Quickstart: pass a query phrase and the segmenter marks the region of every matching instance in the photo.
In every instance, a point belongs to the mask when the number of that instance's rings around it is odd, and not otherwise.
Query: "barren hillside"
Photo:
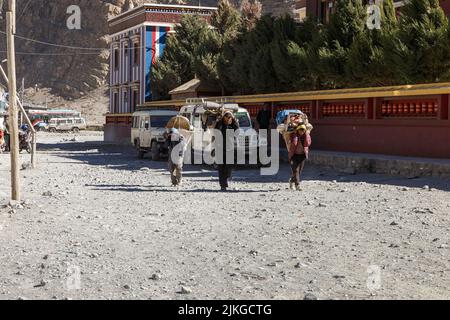
[[[107,22],[109,18],[144,2],[179,3],[184,0],[168,0],[164,1],[142,0],[17,0],[17,32],[16,45],[19,88],[22,77],[26,88],[33,88],[37,85],[40,89],[48,95],[47,100],[56,100],[58,105],[70,104],[76,106],[79,98],[88,101],[92,98],[91,104],[97,106],[99,101],[107,101],[107,97],[102,98],[93,96],[106,93],[109,68],[108,33],[108,27]],[[66,24],[68,16],[67,8],[72,5],[78,5],[81,10],[81,30],[69,30]],[[276,0],[262,0],[266,12],[270,11],[279,14],[289,7],[290,1]],[[195,5],[213,6],[217,5],[217,0],[188,0],[183,3]],[[5,30],[5,10],[8,2],[0,0],[0,8],[3,1],[3,9],[0,15],[0,32]],[[0,60],[6,58],[6,43],[4,34],[0,34]],[[28,101],[40,103],[40,95],[27,94]],[[106,105],[94,112],[100,115],[106,112]]]

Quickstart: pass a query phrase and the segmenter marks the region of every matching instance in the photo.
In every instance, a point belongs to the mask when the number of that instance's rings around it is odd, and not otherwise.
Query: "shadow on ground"
[[[94,166],[101,166],[113,170],[121,170],[134,171],[149,168],[153,170],[167,171],[167,161],[152,161],[148,158],[138,159],[135,150],[130,146],[121,146],[104,143],[100,141],[93,142],[64,142],[56,144],[38,144],[38,150],[60,157],[68,158],[76,163],[80,162]],[[432,188],[450,192],[450,180],[425,177],[411,179],[407,178],[377,174],[358,174],[354,175],[342,174],[325,168],[307,165],[302,177],[304,181],[336,181],[340,183],[346,183],[363,182],[371,184],[389,185],[412,188],[422,188],[426,185]],[[244,181],[248,183],[279,183],[288,182],[290,175],[289,165],[281,162],[278,174],[273,176],[262,176],[259,169],[246,167],[234,170],[233,181]],[[186,165],[183,174],[185,178],[202,178],[195,181],[208,181],[217,178],[217,172],[212,166],[196,165]],[[155,186],[111,186],[111,190],[118,190],[122,187],[126,191],[148,191],[169,192],[177,190],[162,189]],[[187,190],[182,192],[210,192],[218,190]],[[247,190],[229,192],[252,192]],[[95,187],[103,188],[100,185]]]

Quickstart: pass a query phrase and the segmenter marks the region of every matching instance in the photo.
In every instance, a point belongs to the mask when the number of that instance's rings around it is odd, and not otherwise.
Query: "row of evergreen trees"
[[[384,0],[381,5],[381,28],[370,30],[367,26],[367,9],[360,0],[336,0],[335,11],[327,25],[319,24],[310,19],[298,24],[289,16],[277,18],[261,15],[261,4],[255,0],[244,0],[240,10],[235,9],[227,0],[220,0],[218,8],[211,21],[212,28],[201,18],[194,16],[185,16],[176,28],[176,34],[168,39],[164,55],[154,66],[152,76],[152,88],[155,99],[168,99],[168,91],[195,77],[220,87],[223,94],[238,93],[242,94],[353,87],[377,86],[445,81],[450,80],[450,33],[449,22],[439,4],[439,0],[408,0],[397,16],[392,0]]]

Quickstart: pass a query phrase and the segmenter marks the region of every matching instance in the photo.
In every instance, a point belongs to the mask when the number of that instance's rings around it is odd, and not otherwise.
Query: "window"
[[[140,61],[138,60],[140,60],[139,43],[134,43],[134,49],[133,47],[134,53],[134,63],[135,65],[139,65]]]
[[[168,115],[166,116],[152,116],[151,119],[151,127],[154,128],[164,128],[172,117],[173,117],[172,115]]]
[[[139,90],[138,92],[137,90],[133,92],[133,101],[132,112],[134,112],[135,111],[137,106],[139,102]]]
[[[239,123],[240,127],[251,127],[251,122],[248,113],[244,112],[238,112],[236,115],[236,117]]]
[[[114,50],[114,58],[113,56],[114,64],[114,68],[117,70],[119,67],[119,54],[120,56],[119,49],[117,48],[115,49]]]
[[[144,128],[145,120],[144,118],[141,118],[140,123],[140,127],[141,129]]]
[[[137,116],[133,117],[132,127],[134,128],[138,128],[139,126],[139,117],[135,117]]]
[[[118,101],[118,93],[114,93],[113,102],[112,109],[112,113],[117,113]]]

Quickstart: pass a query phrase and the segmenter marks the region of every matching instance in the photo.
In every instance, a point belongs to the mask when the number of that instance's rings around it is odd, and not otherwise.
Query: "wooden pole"
[[[26,121],[30,128],[32,135],[32,145],[31,160],[32,168],[36,168],[37,157],[36,156],[36,131],[33,126],[31,121],[28,116],[24,108],[22,103],[17,95],[16,94],[17,97],[16,101]],[[0,66],[0,73],[7,84],[8,86],[9,84],[9,80],[1,65]]]
[[[7,48],[8,70],[9,86],[8,84],[9,96],[9,124],[11,148],[10,156],[11,154],[11,200],[20,201],[21,197],[19,167],[19,148],[18,125],[18,121],[16,85],[15,51],[14,35],[15,25],[14,27],[15,5],[15,0],[10,0],[9,11],[7,13]]]

